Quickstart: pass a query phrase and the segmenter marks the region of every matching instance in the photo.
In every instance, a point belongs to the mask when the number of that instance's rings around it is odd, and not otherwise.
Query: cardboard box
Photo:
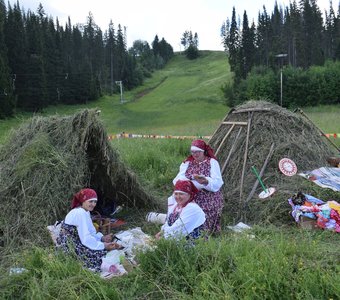
[[[312,230],[318,229],[317,224],[317,223],[316,219],[312,219],[304,216],[301,216],[299,221],[299,225],[300,227],[305,229]]]

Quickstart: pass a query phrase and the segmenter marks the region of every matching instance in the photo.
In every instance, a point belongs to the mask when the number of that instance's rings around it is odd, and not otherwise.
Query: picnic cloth
[[[333,190],[334,191],[340,191],[340,168],[324,167],[322,167],[311,171],[307,171],[297,174],[313,182],[321,187],[325,188],[329,188]]]

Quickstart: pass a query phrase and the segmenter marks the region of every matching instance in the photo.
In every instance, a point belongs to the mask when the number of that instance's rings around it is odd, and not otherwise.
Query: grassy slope
[[[113,134],[122,132],[150,134],[195,135],[211,135],[219,123],[229,110],[223,103],[224,101],[221,86],[231,79],[229,68],[224,52],[204,51],[199,59],[191,61],[180,55],[176,55],[165,68],[154,73],[152,78],[147,79],[143,86],[133,90],[124,92],[124,98],[128,102],[120,104],[120,95],[105,96],[96,101],[87,104],[66,106],[64,105],[52,106],[44,110],[43,115],[58,114],[72,114],[76,111],[83,108],[97,108],[102,110],[101,117],[108,132]],[[326,133],[340,133],[339,117],[340,113],[340,105],[337,106],[327,106],[311,108],[304,108],[305,113]],[[9,120],[0,120],[0,144],[9,130],[16,127],[24,120],[32,116],[27,112]]]
[[[49,107],[43,111],[42,115],[59,114],[73,114],[76,110],[95,107],[102,110],[101,117],[108,132],[113,133],[124,132],[162,134],[184,134],[195,133],[204,135],[211,133],[229,109],[223,103],[223,94],[220,87],[230,79],[229,67],[224,52],[203,52],[201,57],[197,60],[191,61],[180,55],[175,56],[165,69],[155,72],[152,78],[147,79],[143,85],[132,91],[124,91],[124,98],[128,102],[120,104],[120,95],[104,96],[100,100],[83,105],[74,105],[68,106],[62,105]],[[9,129],[14,127],[32,115],[19,113],[17,118],[0,122],[0,142]]]

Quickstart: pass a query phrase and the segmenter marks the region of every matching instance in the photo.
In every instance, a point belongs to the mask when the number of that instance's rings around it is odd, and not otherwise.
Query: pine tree
[[[12,92],[16,98],[17,103],[20,105],[22,99],[21,99],[24,88],[25,80],[28,55],[27,52],[27,46],[25,34],[24,22],[22,13],[18,3],[13,6],[13,8],[8,4],[7,18],[5,22],[4,30],[5,36],[5,42],[7,49],[11,49],[10,53],[8,53],[8,63],[11,73],[11,81]]]
[[[23,109],[31,111],[39,111],[48,105],[48,96],[46,86],[47,86],[45,69],[44,68],[44,58],[42,54],[42,41],[40,21],[40,17],[29,11],[27,14],[26,30],[28,53],[26,72],[24,75],[24,84],[20,99],[19,104]]]
[[[323,21],[321,13],[319,9],[316,4],[316,0],[301,0],[300,5],[302,12],[302,18],[303,40],[302,39],[303,46],[303,50],[304,56],[301,65],[304,69],[312,65],[320,65],[324,63],[324,55],[322,49],[322,36],[321,36],[323,28]]]
[[[242,78],[246,78],[251,69],[254,64],[255,49],[254,40],[254,26],[250,27],[249,29],[248,19],[246,11],[244,11],[243,20],[242,31],[241,46],[240,50],[241,74]]]
[[[235,82],[237,82],[242,78],[241,71],[240,52],[241,44],[239,30],[236,20],[236,14],[235,7],[233,7],[232,14],[232,18],[230,26],[229,34],[228,38],[224,43],[228,50],[230,67],[231,71],[233,71],[235,75]]]
[[[257,64],[262,65],[269,67],[270,63],[271,48],[272,36],[272,31],[270,19],[269,15],[267,13],[265,6],[263,6],[263,12],[259,14],[258,18],[258,22],[256,38],[256,42],[258,49],[256,57]]]
[[[10,77],[8,64],[7,57],[7,48],[5,44],[4,27],[6,16],[6,8],[3,0],[0,0],[0,119],[11,116],[14,111],[14,100],[11,89],[10,84]]]

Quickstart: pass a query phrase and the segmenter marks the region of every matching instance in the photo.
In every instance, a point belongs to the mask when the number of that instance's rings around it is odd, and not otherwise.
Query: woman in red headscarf
[[[97,201],[97,194],[93,189],[85,188],[73,196],[71,207],[71,211],[66,215],[65,219],[62,223],[59,237],[57,239],[58,246],[67,253],[74,252],[80,259],[83,263],[85,267],[96,271],[100,271],[102,259],[107,253],[110,250],[116,249],[120,247],[117,243],[112,242],[113,234],[105,235],[96,231],[91,218],[90,213],[95,208]]]
[[[191,180],[199,192],[195,195],[194,200],[203,210],[206,216],[205,229],[209,232],[219,232],[221,229],[220,221],[223,207],[223,196],[220,190],[223,184],[223,182],[219,164],[214,154],[213,149],[202,140],[198,139],[193,141],[191,145],[191,155],[187,157],[181,165],[179,172],[173,181],[174,185],[179,180]]]
[[[197,190],[192,182],[187,180],[178,180],[175,185],[173,194],[170,198],[166,222],[161,228],[161,231],[156,234],[156,240],[162,237],[167,238],[179,238],[184,237],[187,239],[197,239],[201,234],[204,222],[205,222],[205,215],[203,211],[193,200]]]

